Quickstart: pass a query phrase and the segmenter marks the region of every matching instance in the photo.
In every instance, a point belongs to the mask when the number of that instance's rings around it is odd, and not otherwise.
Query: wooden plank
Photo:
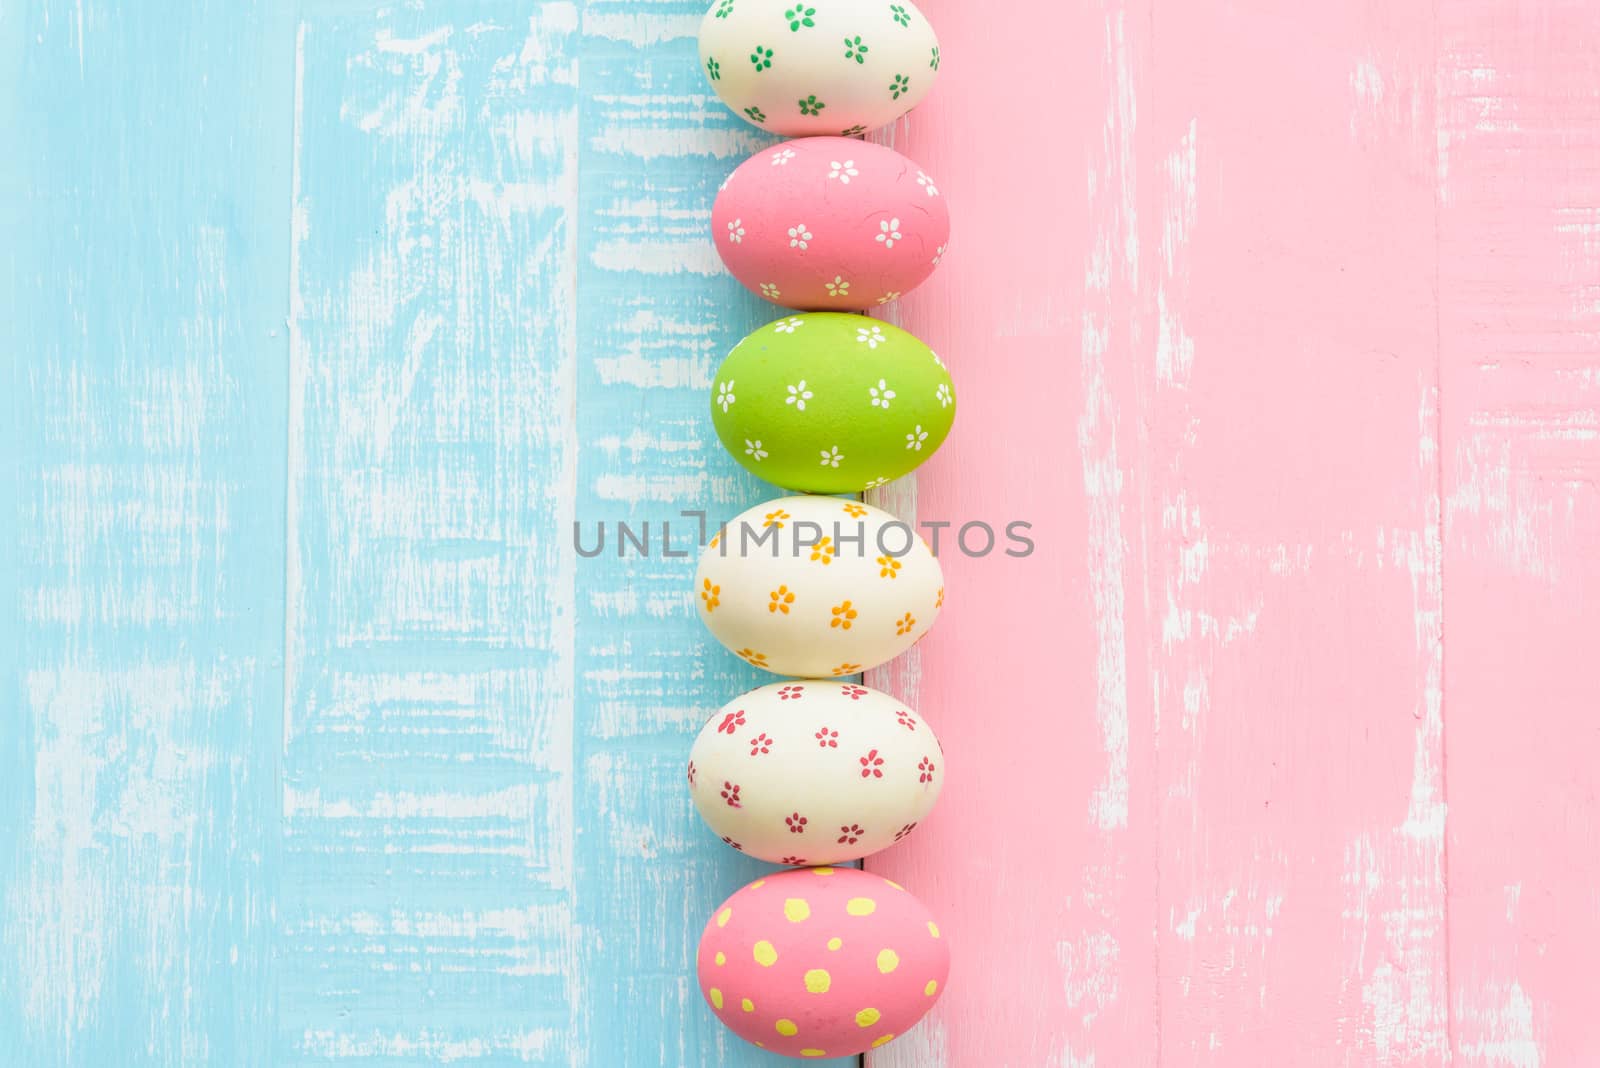
[[[1152,171],[1153,378],[1149,400],[1149,638],[1154,646],[1160,800],[1159,913],[1163,1060],[1188,1064],[1443,1064],[1449,1057],[1447,1025],[1435,328],[1431,12],[1403,5],[1330,5],[1308,10],[1263,3],[1157,6]],[[1226,49],[1224,70],[1209,58]]]
[[[572,557],[566,539],[576,465],[574,273],[578,130],[577,9],[556,1],[531,5],[513,17],[492,3],[308,14],[297,33],[295,84],[287,687],[282,811],[284,852],[279,916],[278,1059],[285,1063],[570,1063],[585,990],[573,980],[581,946],[574,901]]]
[[[1138,116],[1148,104],[1149,5],[1032,5],[1023,22],[1000,22],[981,5],[929,0],[920,5],[939,31],[942,55],[939,85],[895,140],[936,178],[952,209],[952,242],[939,272],[902,302],[901,321],[940,352],[956,378],[959,408],[952,436],[915,478],[914,507],[919,522],[952,522],[940,545],[949,596],[941,620],[910,660],[871,677],[906,694],[940,733],[951,771],[938,809],[904,844],[868,860],[867,867],[901,881],[943,917],[954,955],[948,991],[924,1024],[866,1060],[874,1066],[1155,1064],[1157,1043],[1152,697],[1148,653],[1141,631],[1143,545],[1134,466],[1140,454],[1138,367],[1141,331]],[[1030,521],[1038,550],[1027,558],[965,557],[952,546],[962,523]],[[909,512],[912,493],[896,485],[883,503]]]
[[[772,868],[731,851],[709,832],[693,809],[683,778],[690,744],[712,709],[772,677],[747,666],[709,637],[693,609],[692,581],[698,551],[677,559],[664,556],[661,535],[668,523],[677,553],[699,537],[698,522],[681,512],[703,509],[711,526],[781,492],[747,475],[714,439],[707,400],[715,368],[739,337],[777,314],[726,275],[709,238],[709,209],[721,180],[750,153],[772,142],[730,113],[711,93],[701,72],[694,37],[706,5],[700,0],[671,0],[642,8],[632,0],[594,0],[582,6],[580,193],[577,220],[576,512],[590,546],[598,523],[611,528],[606,553],[577,563],[574,601],[577,614],[574,768],[576,914],[583,934],[576,974],[580,1013],[574,1064],[743,1066],[793,1063],[747,1045],[718,1023],[698,990],[692,963],[698,938],[711,910],[736,888]],[[617,556],[616,523],[652,533],[650,557]]]
[[[1594,721],[1600,698],[1593,671],[1600,584],[1600,182],[1600,10],[1581,0],[1553,0],[1512,6],[1463,0],[1442,6],[1439,63],[1439,268],[1445,521],[1446,687],[1453,1034],[1458,1062],[1500,1068],[1588,1064],[1600,1061],[1600,1022],[1594,1015],[1593,959],[1600,948],[1600,815],[1595,776],[1600,744]]]
[[[0,515],[0,586],[12,594],[0,622],[0,945],[0,1062],[21,1065],[268,1064],[275,1025],[272,997],[283,625],[286,229],[291,26],[265,5],[238,3],[169,12],[158,20],[126,7],[65,2],[8,6],[0,16],[0,54],[7,58],[8,93],[1,109],[5,316],[0,314],[0,350],[7,365],[7,515]]]
[[[922,708],[944,736],[953,771],[940,809],[909,843],[868,867],[892,873],[949,914],[958,959],[947,996],[923,1032],[871,1059],[874,1064],[1439,1063],[1447,1056],[1432,245],[1431,25],[1425,13],[1166,4],[1038,15],[1026,35],[985,33],[982,12],[933,2],[928,10],[948,42],[940,92],[912,120],[908,148],[950,191],[956,236],[940,274],[906,302],[905,321],[949,359],[962,391],[956,434],[918,480],[915,506],[925,519],[1032,518],[1039,551],[1026,561],[948,561],[952,602],[919,661]],[[1036,148],[993,157],[970,148],[978,127]],[[1050,139],[1031,137],[1038,114],[1006,107],[1030,91],[1049,101]]]

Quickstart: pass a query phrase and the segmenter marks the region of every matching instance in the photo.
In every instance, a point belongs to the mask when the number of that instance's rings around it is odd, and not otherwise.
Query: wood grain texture
[[[1439,43],[1439,265],[1446,630],[1445,695],[1450,816],[1448,831],[1452,1026],[1459,1063],[1508,1068],[1589,1064],[1600,1060],[1593,960],[1600,945],[1600,807],[1597,802],[1600,691],[1594,672],[1600,581],[1600,360],[1600,11],[1591,4],[1561,0],[1522,9],[1466,0],[1441,9]]]
[[[868,864],[922,891],[955,929],[956,973],[930,1023],[871,1064],[1573,1064],[1592,1059],[1598,1031],[1583,1009],[1594,930],[1593,682],[1581,673],[1595,576],[1595,344],[1596,16],[1587,5],[1335,5],[1313,11],[1270,5],[1095,4],[1041,14],[1025,37],[991,33],[984,10],[928,0],[948,47],[941,91],[914,117],[903,146],[949,191],[957,231],[940,275],[904,303],[903,322],[943,352],[962,386],[962,418],[948,446],[917,478],[918,514],[956,521],[1033,512],[1041,550],[1025,562],[950,561],[951,610],[921,649],[914,691],[952,753],[944,804],[911,841]],[[972,152],[967,133],[1031,89],[1050,97],[1051,136],[1014,110],[998,129],[1032,148],[1003,163]]]
[[[719,1028],[694,987],[691,954],[708,910],[763,869],[710,837],[681,786],[686,751],[707,710],[761,680],[694,622],[686,550],[700,530],[770,495],[715,445],[704,395],[723,352],[772,311],[723,274],[705,230],[717,182],[764,140],[706,89],[693,48],[702,0],[202,2],[158,17],[105,0],[0,6],[0,177],[8,398],[0,536],[0,895],[0,1065],[777,1065]],[[1032,557],[943,555],[950,601],[930,639],[868,680],[906,696],[940,729],[952,773],[939,808],[908,842],[871,861],[933,906],[956,955],[947,995],[923,1026],[867,1059],[878,1066],[1415,1065],[1564,1068],[1600,1059],[1589,962],[1600,948],[1592,651],[1600,586],[1600,14],[1585,0],[1324,5],[1108,0],[1009,9],[923,0],[943,39],[939,88],[882,138],[926,165],[952,203],[954,238],[939,273],[889,314],[942,353],[962,393],[955,433],[926,469],[874,494],[906,519],[1032,523]],[[618,555],[617,522],[651,532],[651,558]],[[600,557],[572,552],[572,523],[609,532]]]

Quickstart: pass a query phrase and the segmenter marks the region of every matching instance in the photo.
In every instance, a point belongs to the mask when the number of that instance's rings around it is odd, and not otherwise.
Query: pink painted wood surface
[[[950,195],[954,235],[943,267],[901,310],[900,321],[940,351],[959,381],[962,409],[945,449],[884,504],[924,520],[1031,520],[1039,550],[1025,561],[946,554],[947,614],[915,655],[870,679],[915,701],[943,737],[951,771],[940,807],[915,837],[867,865],[907,884],[945,917],[956,957],[947,994],[922,1028],[868,1059],[876,1068],[955,1065],[1567,1065],[1600,1063],[1590,964],[1600,947],[1595,648],[1600,619],[1600,8],[1583,2],[1287,5],[1271,0],[1030,5],[1026,32],[1000,32],[991,6],[925,0],[944,48],[940,87],[894,138]]]
[[[1600,310],[1600,9],[1590,0],[1519,5],[1473,0],[1441,6],[1439,33],[1439,270],[1443,419],[1446,752],[1450,809],[1447,834],[1453,1029],[1460,1063],[1512,1068],[1600,1064],[1600,981],[1595,968],[1600,935],[1600,683]]]

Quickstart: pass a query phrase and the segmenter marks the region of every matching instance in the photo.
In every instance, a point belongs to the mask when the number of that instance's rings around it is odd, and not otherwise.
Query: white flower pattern
[[[773,166],[785,165],[797,155],[792,149],[786,148],[782,148],[781,150],[774,152],[771,162]]]
[[[806,380],[802,379],[796,384],[787,386],[788,395],[785,399],[785,405],[794,405],[797,411],[805,411],[806,401],[813,397],[813,392],[807,388]]]
[[[843,184],[849,184],[851,178],[859,176],[859,172],[856,168],[853,160],[846,160],[842,162],[836,161],[830,161],[831,170],[828,175],[828,179],[837,179]]]
[[[808,242],[813,238],[813,234],[809,231],[804,223],[799,223],[788,229],[789,247],[804,250],[808,248]]]
[[[906,434],[907,443],[906,449],[920,451],[929,435],[927,431],[923,429],[921,425],[917,424],[913,432]]]
[[[949,406],[953,403],[953,398],[948,384],[944,383],[940,383],[936,390],[936,397],[942,409]]]
[[[917,175],[917,183],[925,189],[928,196],[935,197],[939,195],[934,182],[930,177],[920,170]]]
[[[824,283],[825,288],[831,297],[847,297],[850,289],[850,282],[837,275],[833,281]]]
[[[764,449],[762,440],[757,440],[745,439],[745,453],[753,458],[757,462],[766,458],[770,454]]]
[[[930,353],[936,365],[942,369],[946,368],[937,353],[930,349]]]
[[[845,458],[838,450],[837,446],[834,446],[826,450],[821,450],[821,458],[820,465],[836,469]]]
[[[875,240],[884,245],[886,249],[892,249],[897,241],[901,240],[903,235],[900,231],[900,221],[897,216],[888,220],[880,222],[880,232],[876,235]]]
[[[886,409],[890,406],[890,402],[897,396],[896,392],[888,387],[886,381],[880,378],[876,386],[868,387],[872,406]]]
[[[878,477],[865,484],[864,489],[872,489],[886,484],[891,480],[886,477]]]
[[[731,243],[741,243],[746,232],[742,224],[742,219],[737,219],[727,223],[728,239]]]
[[[780,297],[780,292],[776,284],[763,282],[760,285],[762,296],[770,300],[774,300]]]
[[[789,334],[793,334],[796,330],[805,325],[805,320],[799,317],[791,317],[777,322],[774,327],[774,332]]]
[[[946,245],[939,245],[933,258],[932,259],[932,265],[937,266],[939,265],[946,250]]]
[[[725,414],[736,400],[734,392],[734,380],[729,379],[725,382],[719,383],[716,402]]]
[[[869,350],[874,350],[881,343],[886,343],[888,339],[883,333],[879,326],[857,328],[857,343],[867,343]]]
[[[882,305],[886,304],[898,299],[902,294],[898,291],[891,291],[878,298],[877,304]]]

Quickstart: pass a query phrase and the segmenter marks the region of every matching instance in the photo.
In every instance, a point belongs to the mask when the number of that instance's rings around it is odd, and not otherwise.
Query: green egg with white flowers
[[[758,328],[741,340],[719,366],[711,387],[712,419],[721,443],[743,467],[772,484],[794,491],[831,494],[860,492],[906,475],[932,456],[949,434],[955,415],[954,383],[942,361],[927,345],[905,330],[868,316],[821,312],[789,315]]]

